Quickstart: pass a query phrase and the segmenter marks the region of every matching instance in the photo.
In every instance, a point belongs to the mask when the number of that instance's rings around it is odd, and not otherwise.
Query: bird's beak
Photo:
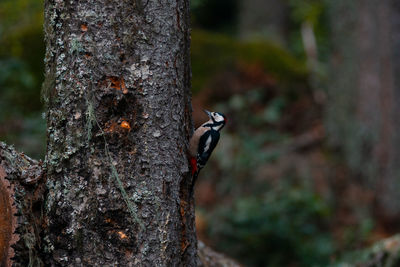
[[[207,110],[204,109],[203,111],[207,114],[210,119],[212,118],[211,112]]]

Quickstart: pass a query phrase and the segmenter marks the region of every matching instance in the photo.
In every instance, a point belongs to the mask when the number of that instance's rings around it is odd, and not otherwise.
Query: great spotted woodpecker
[[[189,149],[193,180],[192,185],[192,189],[200,171],[205,165],[214,149],[219,141],[220,135],[219,131],[224,127],[227,121],[226,117],[222,114],[217,112],[212,112],[205,110],[203,111],[209,116],[210,120],[209,120],[196,129],[190,141]]]

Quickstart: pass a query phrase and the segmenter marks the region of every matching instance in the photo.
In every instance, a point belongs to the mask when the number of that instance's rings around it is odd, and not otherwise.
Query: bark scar
[[[13,198],[14,194],[13,188],[9,181],[6,178],[6,173],[0,164],[0,214],[3,214],[0,217],[0,266],[8,267],[12,266],[12,261],[11,259],[14,255],[14,251],[12,247],[19,239],[19,236],[15,232],[17,226],[16,209]]]

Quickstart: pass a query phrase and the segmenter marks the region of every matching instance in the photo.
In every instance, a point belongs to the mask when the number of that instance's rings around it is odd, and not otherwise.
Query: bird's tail
[[[200,171],[198,168],[193,174],[191,187],[190,190],[190,195],[192,195],[194,190],[195,184]]]

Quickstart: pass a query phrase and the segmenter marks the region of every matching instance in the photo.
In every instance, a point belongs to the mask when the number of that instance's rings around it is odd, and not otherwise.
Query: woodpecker
[[[225,125],[227,121],[226,117],[222,114],[217,112],[212,112],[205,110],[204,111],[210,119],[206,122],[196,129],[190,141],[189,149],[190,157],[190,162],[192,169],[193,182],[192,183],[192,189],[193,191],[194,184],[200,171],[206,164],[212,152],[216,146],[219,140],[220,136],[219,132]]]

